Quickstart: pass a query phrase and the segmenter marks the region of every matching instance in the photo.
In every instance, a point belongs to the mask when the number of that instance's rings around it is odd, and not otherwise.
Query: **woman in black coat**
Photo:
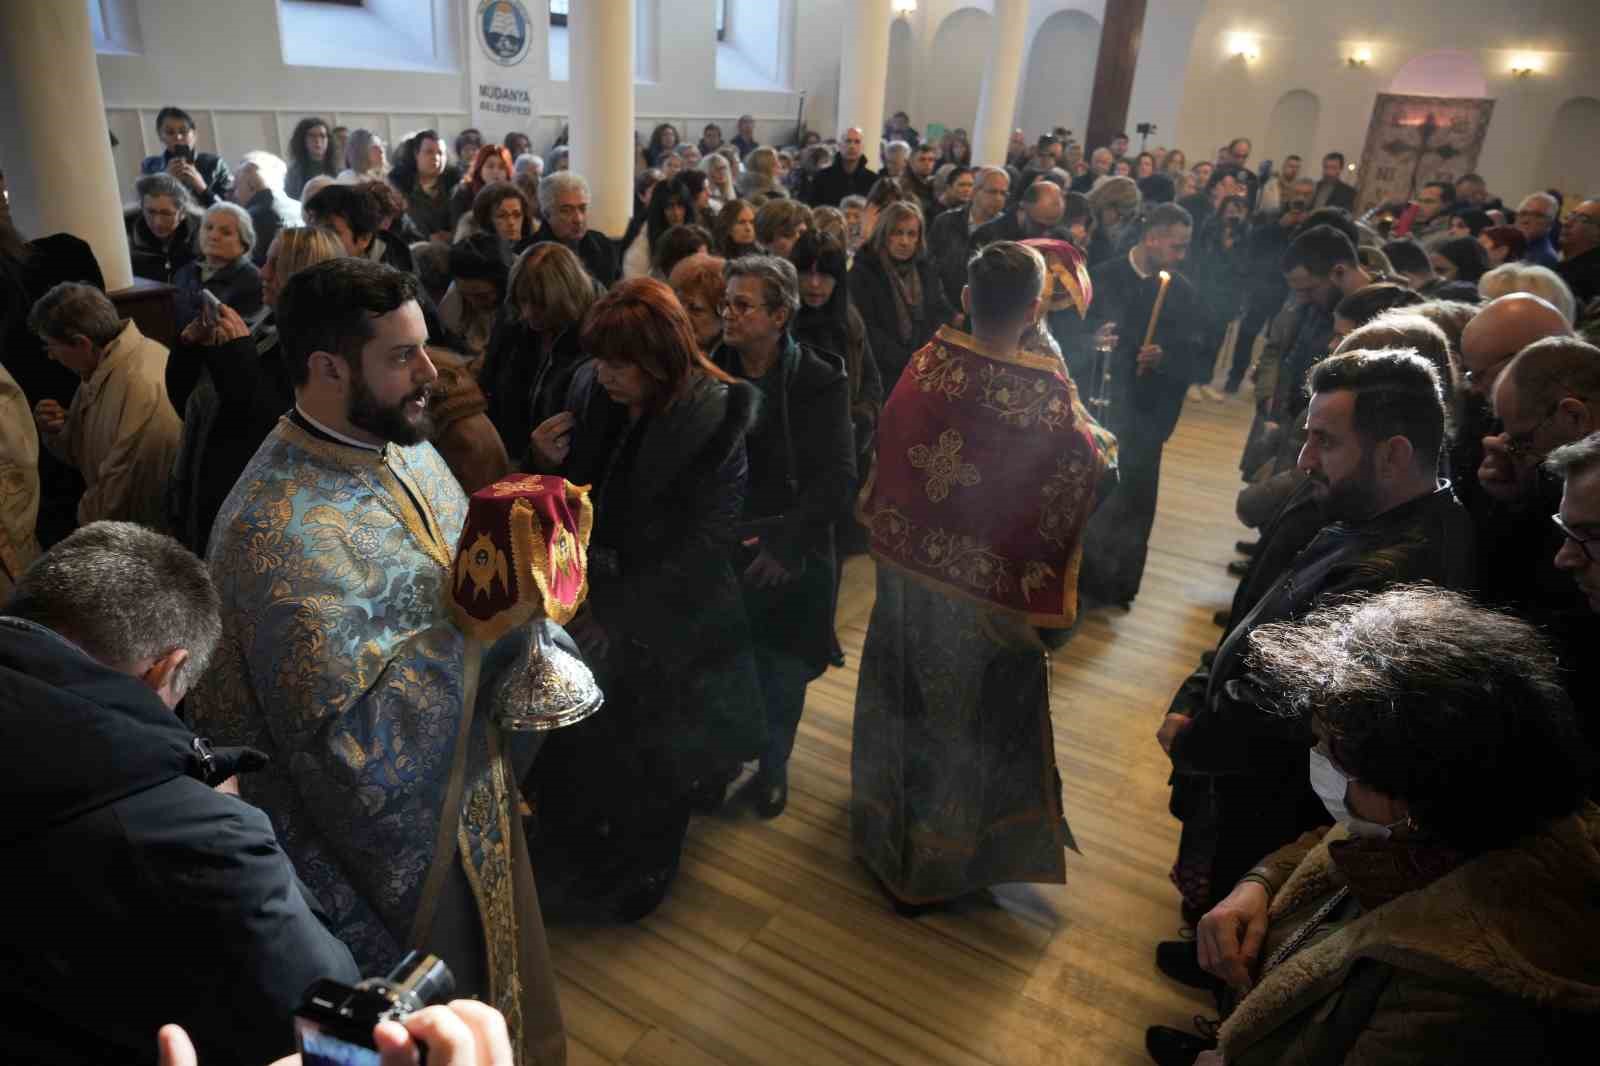
[[[800,345],[790,333],[800,302],[797,274],[789,261],[759,254],[727,262],[723,341],[711,358],[721,369],[756,386],[762,395],[761,414],[749,437],[750,479],[736,564],[740,568],[765,701],[769,739],[752,787],[757,813],[772,818],[783,810],[787,799],[787,769],[809,681],[822,674],[834,654],[832,615],[835,592],[834,524],[848,515],[856,477],[848,379],[841,356]]]
[[[531,433],[543,420],[563,410],[574,373],[586,359],[579,340],[582,322],[599,295],[599,288],[573,252],[556,241],[534,245],[519,257],[508,280],[506,301],[496,320],[478,379],[488,403],[487,413],[515,463],[528,452]]]
[[[200,228],[199,257],[178,270],[173,279],[176,325],[181,329],[202,315],[205,305],[202,291],[210,293],[221,303],[231,307],[244,317],[256,314],[262,308],[262,289],[259,270],[249,256],[255,242],[254,225],[245,211],[232,203],[217,203],[206,210]]]
[[[931,340],[936,330],[950,319],[954,312],[945,301],[936,271],[925,252],[924,228],[920,210],[908,202],[888,204],[879,218],[870,239],[857,256],[850,273],[850,297],[864,322],[886,395],[891,393],[910,357]]]
[[[640,919],[660,903],[675,873],[691,810],[719,801],[744,760],[757,756],[765,744],[765,719],[738,578],[730,562],[747,482],[745,436],[756,411],[755,389],[732,381],[700,356],[688,318],[667,286],[650,278],[624,280],[590,309],[579,344],[596,358],[573,377],[568,408],[536,428],[525,469],[592,486],[595,520],[588,556],[589,596],[584,610],[569,627],[606,694],[605,710],[581,723],[549,734],[528,783],[539,810],[534,850],[547,912],[567,899],[601,905],[623,920]]]

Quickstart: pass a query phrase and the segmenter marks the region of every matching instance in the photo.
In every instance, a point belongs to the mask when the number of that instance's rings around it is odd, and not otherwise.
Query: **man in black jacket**
[[[1339,152],[1329,152],[1322,160],[1322,176],[1316,185],[1312,203],[1313,210],[1325,207],[1340,208],[1349,211],[1353,211],[1357,190],[1340,179],[1346,164],[1345,156]]]
[[[865,196],[871,189],[878,175],[868,167],[863,152],[864,144],[862,130],[852,127],[846,131],[842,139],[839,153],[832,164],[817,173],[811,183],[808,202],[811,206],[837,206],[847,195]]]
[[[1048,180],[1035,180],[1023,193],[1015,210],[999,215],[976,229],[972,234],[970,250],[974,252],[996,241],[1018,241],[1039,237],[1057,237],[1068,239],[1068,234],[1057,231],[1066,210],[1065,194],[1059,186]]]
[[[1208,884],[1191,869],[1181,872],[1187,910],[1205,912],[1265,855],[1328,819],[1307,779],[1306,758],[1313,741],[1305,722],[1279,714],[1274,692],[1252,670],[1247,654],[1249,634],[1262,625],[1295,620],[1332,597],[1424,581],[1455,589],[1470,588],[1475,572],[1474,540],[1470,518],[1437,473],[1446,415],[1438,372],[1423,358],[1406,351],[1350,352],[1328,358],[1312,370],[1306,444],[1299,458],[1327,524],[1225,634],[1210,665],[1201,667],[1181,686],[1157,735],[1175,768],[1172,809],[1185,823],[1185,833],[1214,835]],[[1210,988],[1210,977],[1199,970],[1193,942],[1171,942],[1157,947],[1158,966],[1170,976]]]
[[[966,284],[968,260],[973,250],[972,237],[983,225],[997,217],[1004,209],[1009,192],[1010,178],[1004,168],[987,166],[977,172],[972,201],[965,207],[953,208],[939,214],[929,222],[927,239],[928,251],[938,273],[946,302],[952,308],[960,308],[960,293]]]
[[[263,757],[248,750],[214,751],[185,727],[172,710],[203,670],[220,636],[219,604],[204,564],[171,539],[130,523],[98,522],[63,540],[26,571],[0,618],[0,746],[10,798],[0,814],[0,861],[8,872],[2,902],[9,917],[0,936],[0,997],[5,1003],[7,1060],[62,1063],[152,1062],[158,1027],[177,1022],[194,1038],[202,1062],[260,1065],[292,1050],[291,1014],[309,983],[324,976],[349,983],[360,978],[349,951],[325,928],[262,812],[218,788],[237,771],[256,768]]]
[[[248,152],[241,160],[232,199],[249,213],[256,235],[251,255],[258,268],[265,264],[272,242],[281,229],[302,225],[302,210],[300,202],[287,196],[282,190],[287,167],[283,160],[267,151]]]
[[[576,254],[590,275],[604,287],[608,288],[620,278],[620,263],[615,243],[599,232],[589,228],[587,218],[590,200],[589,186],[584,178],[568,170],[550,174],[541,180],[538,192],[541,212],[546,223],[532,240],[534,244],[557,240]]]

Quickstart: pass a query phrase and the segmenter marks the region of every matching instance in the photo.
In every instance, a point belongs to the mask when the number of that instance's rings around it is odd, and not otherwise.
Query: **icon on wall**
[[[528,11],[521,0],[482,0],[475,20],[480,41],[489,57],[500,65],[511,66],[518,65],[527,54],[531,38]]]
[[[1377,95],[1361,160],[1358,201],[1360,206],[1411,200],[1423,185],[1432,181],[1451,181],[1476,169],[1495,103],[1494,99],[1452,98],[1383,93]]]

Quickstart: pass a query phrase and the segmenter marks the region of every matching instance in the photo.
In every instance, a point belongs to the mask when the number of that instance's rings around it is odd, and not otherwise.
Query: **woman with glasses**
[[[188,191],[178,180],[163,172],[140,177],[134,185],[139,204],[124,214],[133,275],[160,282],[171,282],[176,273],[196,257],[201,216]]]
[[[765,741],[765,721],[738,576],[731,565],[748,478],[746,435],[756,415],[756,389],[710,364],[700,352],[688,317],[668,286],[649,277],[624,280],[589,309],[578,343],[592,358],[572,380],[567,409],[537,426],[526,468],[592,486],[595,520],[588,556],[589,595],[583,610],[569,627],[606,694],[606,709],[581,723],[549,734],[529,780],[538,809],[534,859],[547,912],[568,903],[602,907],[622,921],[642,919],[661,901],[674,877],[692,809],[717,804],[744,760],[759,755]]]
[[[835,597],[834,524],[848,515],[856,477],[848,379],[841,356],[800,344],[791,332],[801,304],[799,280],[790,261],[758,254],[728,261],[725,268],[727,286],[722,306],[724,339],[711,358],[724,373],[752,384],[760,395],[759,416],[748,437],[750,476],[734,558],[741,577],[764,698],[769,738],[751,787],[756,812],[767,819],[782,813],[788,799],[788,766],[809,683],[823,672],[834,655],[832,609]]]

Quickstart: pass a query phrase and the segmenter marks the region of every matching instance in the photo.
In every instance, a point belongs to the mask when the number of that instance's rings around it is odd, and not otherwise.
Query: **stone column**
[[[1028,6],[1026,0],[994,0],[994,38],[982,85],[972,140],[974,165],[1004,165],[1018,99],[1024,55]]]
[[[841,137],[846,129],[856,126],[863,131],[864,158],[874,170],[880,168],[879,149],[884,123],[884,99],[887,85],[890,33],[893,17],[890,0],[853,0],[844,6],[838,108],[836,129],[820,131],[825,138],[831,134]]]
[[[635,99],[634,94],[635,4],[628,0],[583,0],[570,6],[569,27],[571,112],[570,127],[571,170],[588,180],[591,195],[589,226],[613,238],[623,236],[633,213]]]
[[[129,287],[133,281],[122,211],[123,199],[132,200],[134,190],[118,188],[87,4],[57,0],[4,0],[0,5],[0,165],[4,166],[16,225],[29,239],[63,231],[85,240],[93,248],[109,292]]]

